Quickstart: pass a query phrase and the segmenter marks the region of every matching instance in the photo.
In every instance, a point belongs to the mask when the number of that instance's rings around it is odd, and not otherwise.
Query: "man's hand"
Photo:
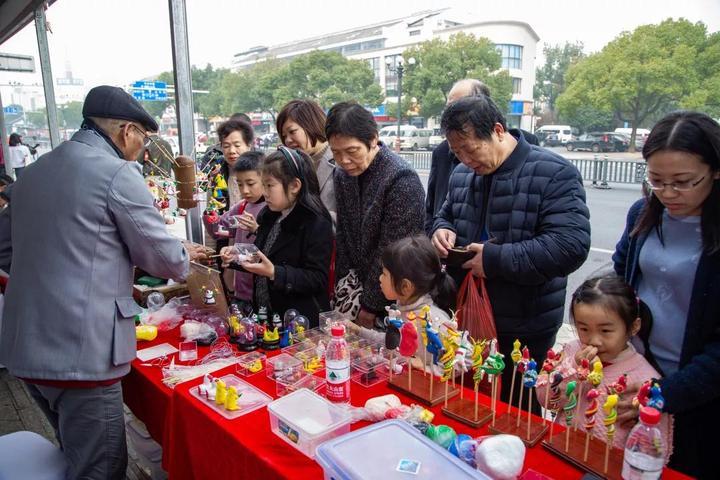
[[[359,325],[369,329],[372,329],[374,326],[376,315],[361,308],[358,317],[357,322]]]
[[[262,252],[258,250],[256,254],[260,261],[259,263],[251,263],[246,261],[240,263],[243,268],[247,271],[253,274],[269,278],[270,280],[274,280],[275,269],[274,265]]]
[[[462,268],[471,270],[474,276],[478,277],[485,278],[485,275],[482,258],[483,250],[484,247],[483,244],[473,243],[467,246],[467,250],[470,251],[475,252],[475,256],[471,259],[465,262],[462,266]]]
[[[442,258],[446,258],[448,253],[448,249],[455,247],[456,237],[456,233],[451,230],[442,228],[435,231],[432,237],[432,243]]]
[[[207,260],[209,255],[213,253],[213,251],[207,247],[197,244],[190,242],[184,241],[183,245],[188,253],[190,261]]]

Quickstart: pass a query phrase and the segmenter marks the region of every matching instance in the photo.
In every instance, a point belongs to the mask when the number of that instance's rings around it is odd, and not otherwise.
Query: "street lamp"
[[[402,56],[397,59],[397,65],[393,67],[391,57],[386,57],[386,67],[392,72],[397,73],[398,79],[397,93],[398,95],[397,136],[397,140],[399,140],[401,135],[402,107],[401,103],[402,97],[402,80],[405,68]],[[409,65],[414,65],[415,61],[414,57],[411,57],[407,60]],[[396,143],[399,149],[399,144],[396,140]]]

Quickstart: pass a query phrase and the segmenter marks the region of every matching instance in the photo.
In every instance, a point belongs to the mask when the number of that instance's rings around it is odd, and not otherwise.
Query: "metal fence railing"
[[[606,186],[610,183],[629,184],[642,184],[646,173],[646,165],[644,161],[626,160],[616,160],[610,159],[605,155],[594,155],[593,159],[568,159],[579,171],[584,181],[591,182],[595,185]],[[430,170],[432,152],[401,152],[400,156],[404,159],[414,168],[419,171]]]

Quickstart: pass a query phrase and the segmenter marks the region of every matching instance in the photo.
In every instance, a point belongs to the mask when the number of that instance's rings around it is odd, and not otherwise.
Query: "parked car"
[[[441,129],[439,128],[434,128],[432,134],[429,139],[429,148],[432,149],[436,148],[437,146],[445,140],[445,138],[441,133]]]
[[[562,144],[566,144],[567,142],[572,140],[572,136],[577,133],[577,130],[568,125],[545,125],[538,128],[535,133],[537,135],[541,132],[549,134],[556,134],[562,143]]]
[[[629,139],[620,134],[612,132],[591,132],[582,135],[576,139],[572,139],[565,144],[568,151],[579,150],[588,150],[596,153],[601,152],[627,151],[629,144]]]
[[[535,133],[538,138],[539,144],[542,147],[548,147],[561,146],[562,142],[559,135],[555,133],[550,133],[546,131],[541,132],[539,131]]]

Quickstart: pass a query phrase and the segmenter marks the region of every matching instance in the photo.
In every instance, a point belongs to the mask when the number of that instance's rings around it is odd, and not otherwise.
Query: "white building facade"
[[[507,69],[513,80],[513,94],[507,113],[508,126],[531,130],[533,115],[533,87],[535,83],[535,63],[536,49],[539,37],[529,24],[516,21],[482,21],[471,23],[462,22],[447,9],[415,13],[410,16],[339,32],[269,47],[259,46],[234,55],[233,68],[242,69],[269,58],[287,59],[316,50],[337,51],[348,58],[368,61],[375,74],[375,80],[384,90],[389,102],[397,102],[397,74],[387,64],[394,67],[405,50],[418,44],[436,38],[447,40],[451,36],[460,32],[480,37],[485,37],[495,43],[502,56],[502,68]],[[379,121],[389,117],[381,108],[375,114]]]

